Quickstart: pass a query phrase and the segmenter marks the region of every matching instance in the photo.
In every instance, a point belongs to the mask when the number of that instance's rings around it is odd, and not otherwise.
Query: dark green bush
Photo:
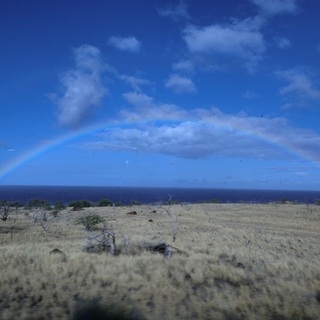
[[[15,202],[11,202],[10,205],[10,206],[15,208],[19,208],[24,206],[23,202],[19,201],[13,201]]]
[[[79,210],[83,208],[91,207],[91,205],[92,205],[90,201],[86,200],[81,200],[77,201],[74,201],[72,202],[67,206],[72,207],[73,207],[73,210]]]
[[[59,201],[55,203],[53,207],[53,210],[51,212],[52,216],[57,217],[58,217],[58,213],[62,210],[66,208],[66,205],[61,201]]]
[[[113,204],[113,202],[111,200],[107,199],[102,199],[98,202],[98,206],[101,207],[112,206]]]
[[[54,209],[57,210],[62,210],[66,208],[66,205],[61,201],[59,201],[54,204]]]
[[[50,210],[51,208],[50,204],[47,200],[39,199],[31,199],[26,206],[27,209],[34,209],[43,208],[47,210]]]

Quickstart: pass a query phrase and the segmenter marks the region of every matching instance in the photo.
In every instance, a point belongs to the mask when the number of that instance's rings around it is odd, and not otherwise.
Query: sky
[[[266,189],[320,190],[320,38],[320,0],[228,0],[224,1],[202,0],[144,0],[40,1],[4,0],[0,5],[0,185],[111,186]]]

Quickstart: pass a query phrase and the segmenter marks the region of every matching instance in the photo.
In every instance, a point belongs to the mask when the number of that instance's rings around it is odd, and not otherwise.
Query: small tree
[[[73,210],[78,211],[76,210],[80,210],[84,208],[91,207],[91,202],[87,200],[80,200],[78,201],[74,201],[69,204],[69,207],[73,207]]]
[[[1,200],[0,203],[0,216],[3,221],[6,221],[10,213],[10,207],[9,203],[5,200]]]
[[[26,206],[27,209],[40,209],[38,208],[49,210],[52,208],[47,200],[39,199],[31,199]]]
[[[98,202],[98,206],[101,207],[112,206],[113,204],[113,202],[111,200],[107,199],[102,199]]]
[[[17,208],[15,209],[20,208],[24,206],[23,202],[19,201],[13,201],[15,202],[11,202],[10,205],[12,207]]]
[[[77,225],[82,224],[88,232],[89,231],[96,225],[105,221],[103,218],[96,214],[89,214],[89,215],[82,217],[77,218],[75,221],[75,222]]]
[[[53,209],[54,210],[50,213],[55,217],[57,217],[59,212],[67,207],[66,206],[62,201],[61,201],[59,201],[55,203]]]
[[[61,201],[59,201],[54,204],[54,209],[58,210],[62,210],[66,208],[66,205]]]

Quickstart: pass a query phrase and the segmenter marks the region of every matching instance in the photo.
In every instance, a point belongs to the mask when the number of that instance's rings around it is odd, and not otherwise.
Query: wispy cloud
[[[296,2],[298,1],[294,0],[251,0],[251,2],[258,6],[261,11],[266,14],[270,15],[285,14],[289,14],[296,13],[298,8]]]
[[[281,37],[275,37],[274,40],[279,49],[287,49],[291,47],[291,43],[289,39]]]
[[[178,5],[175,5],[169,4],[164,7],[160,8],[158,8],[158,13],[159,15],[164,17],[168,17],[176,21],[176,20],[183,19],[189,19],[190,17],[188,13],[187,6],[185,2],[181,1],[180,2]]]
[[[279,90],[282,95],[290,96],[304,100],[305,99],[318,100],[320,97],[320,89],[314,83],[313,79],[309,73],[305,68],[296,68],[284,71],[276,72],[276,75],[281,78],[288,82],[288,85]]]
[[[195,67],[193,62],[190,60],[182,60],[178,62],[173,64],[172,66],[173,70],[174,70],[182,72],[192,73],[193,72]]]
[[[134,52],[136,53],[140,51],[141,47],[141,42],[139,41],[134,37],[127,37],[113,36],[109,38],[108,43],[111,46],[117,49],[124,51]]]
[[[141,87],[144,86],[149,86],[153,84],[152,82],[146,79],[138,77],[126,75],[118,75],[119,79],[120,79],[132,87],[133,90],[138,91],[142,91]]]
[[[255,159],[283,159],[289,157],[288,149],[320,161],[320,135],[313,131],[293,127],[285,118],[252,117],[243,113],[235,114],[226,114],[216,108],[210,110],[204,109],[195,109],[191,111],[184,110],[175,105],[170,105],[156,102],[153,98],[142,94],[128,93],[124,97],[135,106],[135,110],[122,112],[123,120],[132,121],[130,125],[109,128],[99,137],[100,141],[87,144],[88,148],[124,151],[130,151],[163,154],[186,158],[223,157],[245,157]],[[173,117],[173,121],[164,123],[156,120],[168,119],[169,114]]]
[[[247,66],[254,66],[262,57],[262,55],[265,50],[265,44],[263,35],[259,30],[264,21],[259,16],[254,18],[248,18],[242,21],[233,21],[233,23],[227,24],[218,24],[202,27],[190,25],[184,29],[183,36],[188,48],[191,53],[212,54],[216,55],[235,56],[247,63]]]
[[[51,96],[58,107],[58,121],[62,126],[71,127],[76,127],[81,125],[94,111],[101,103],[103,98],[108,91],[101,81],[101,75],[105,70],[105,66],[102,61],[100,51],[98,48],[88,45],[82,45],[82,46],[74,50],[74,55],[76,68],[63,73],[60,79],[64,92],[64,94],[60,98],[55,95],[51,95]]]
[[[178,94],[187,93],[195,93],[197,90],[195,85],[193,81],[189,78],[180,76],[181,75],[175,74],[171,74],[165,84],[165,88],[169,89]]]
[[[121,117],[126,121],[141,121],[174,120],[184,119],[186,115],[185,111],[173,104],[169,104],[155,101],[154,98],[142,93],[132,92],[129,92],[122,95],[128,103],[134,107],[134,110],[129,110],[125,109],[121,111]]]

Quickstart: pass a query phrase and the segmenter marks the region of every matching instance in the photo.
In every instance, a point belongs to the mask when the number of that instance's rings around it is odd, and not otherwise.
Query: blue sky
[[[1,40],[0,63],[0,185],[78,185],[137,186],[317,190],[320,186],[320,39],[318,34],[320,5],[319,0],[165,1],[124,1],[3,1],[0,6],[0,36]]]

